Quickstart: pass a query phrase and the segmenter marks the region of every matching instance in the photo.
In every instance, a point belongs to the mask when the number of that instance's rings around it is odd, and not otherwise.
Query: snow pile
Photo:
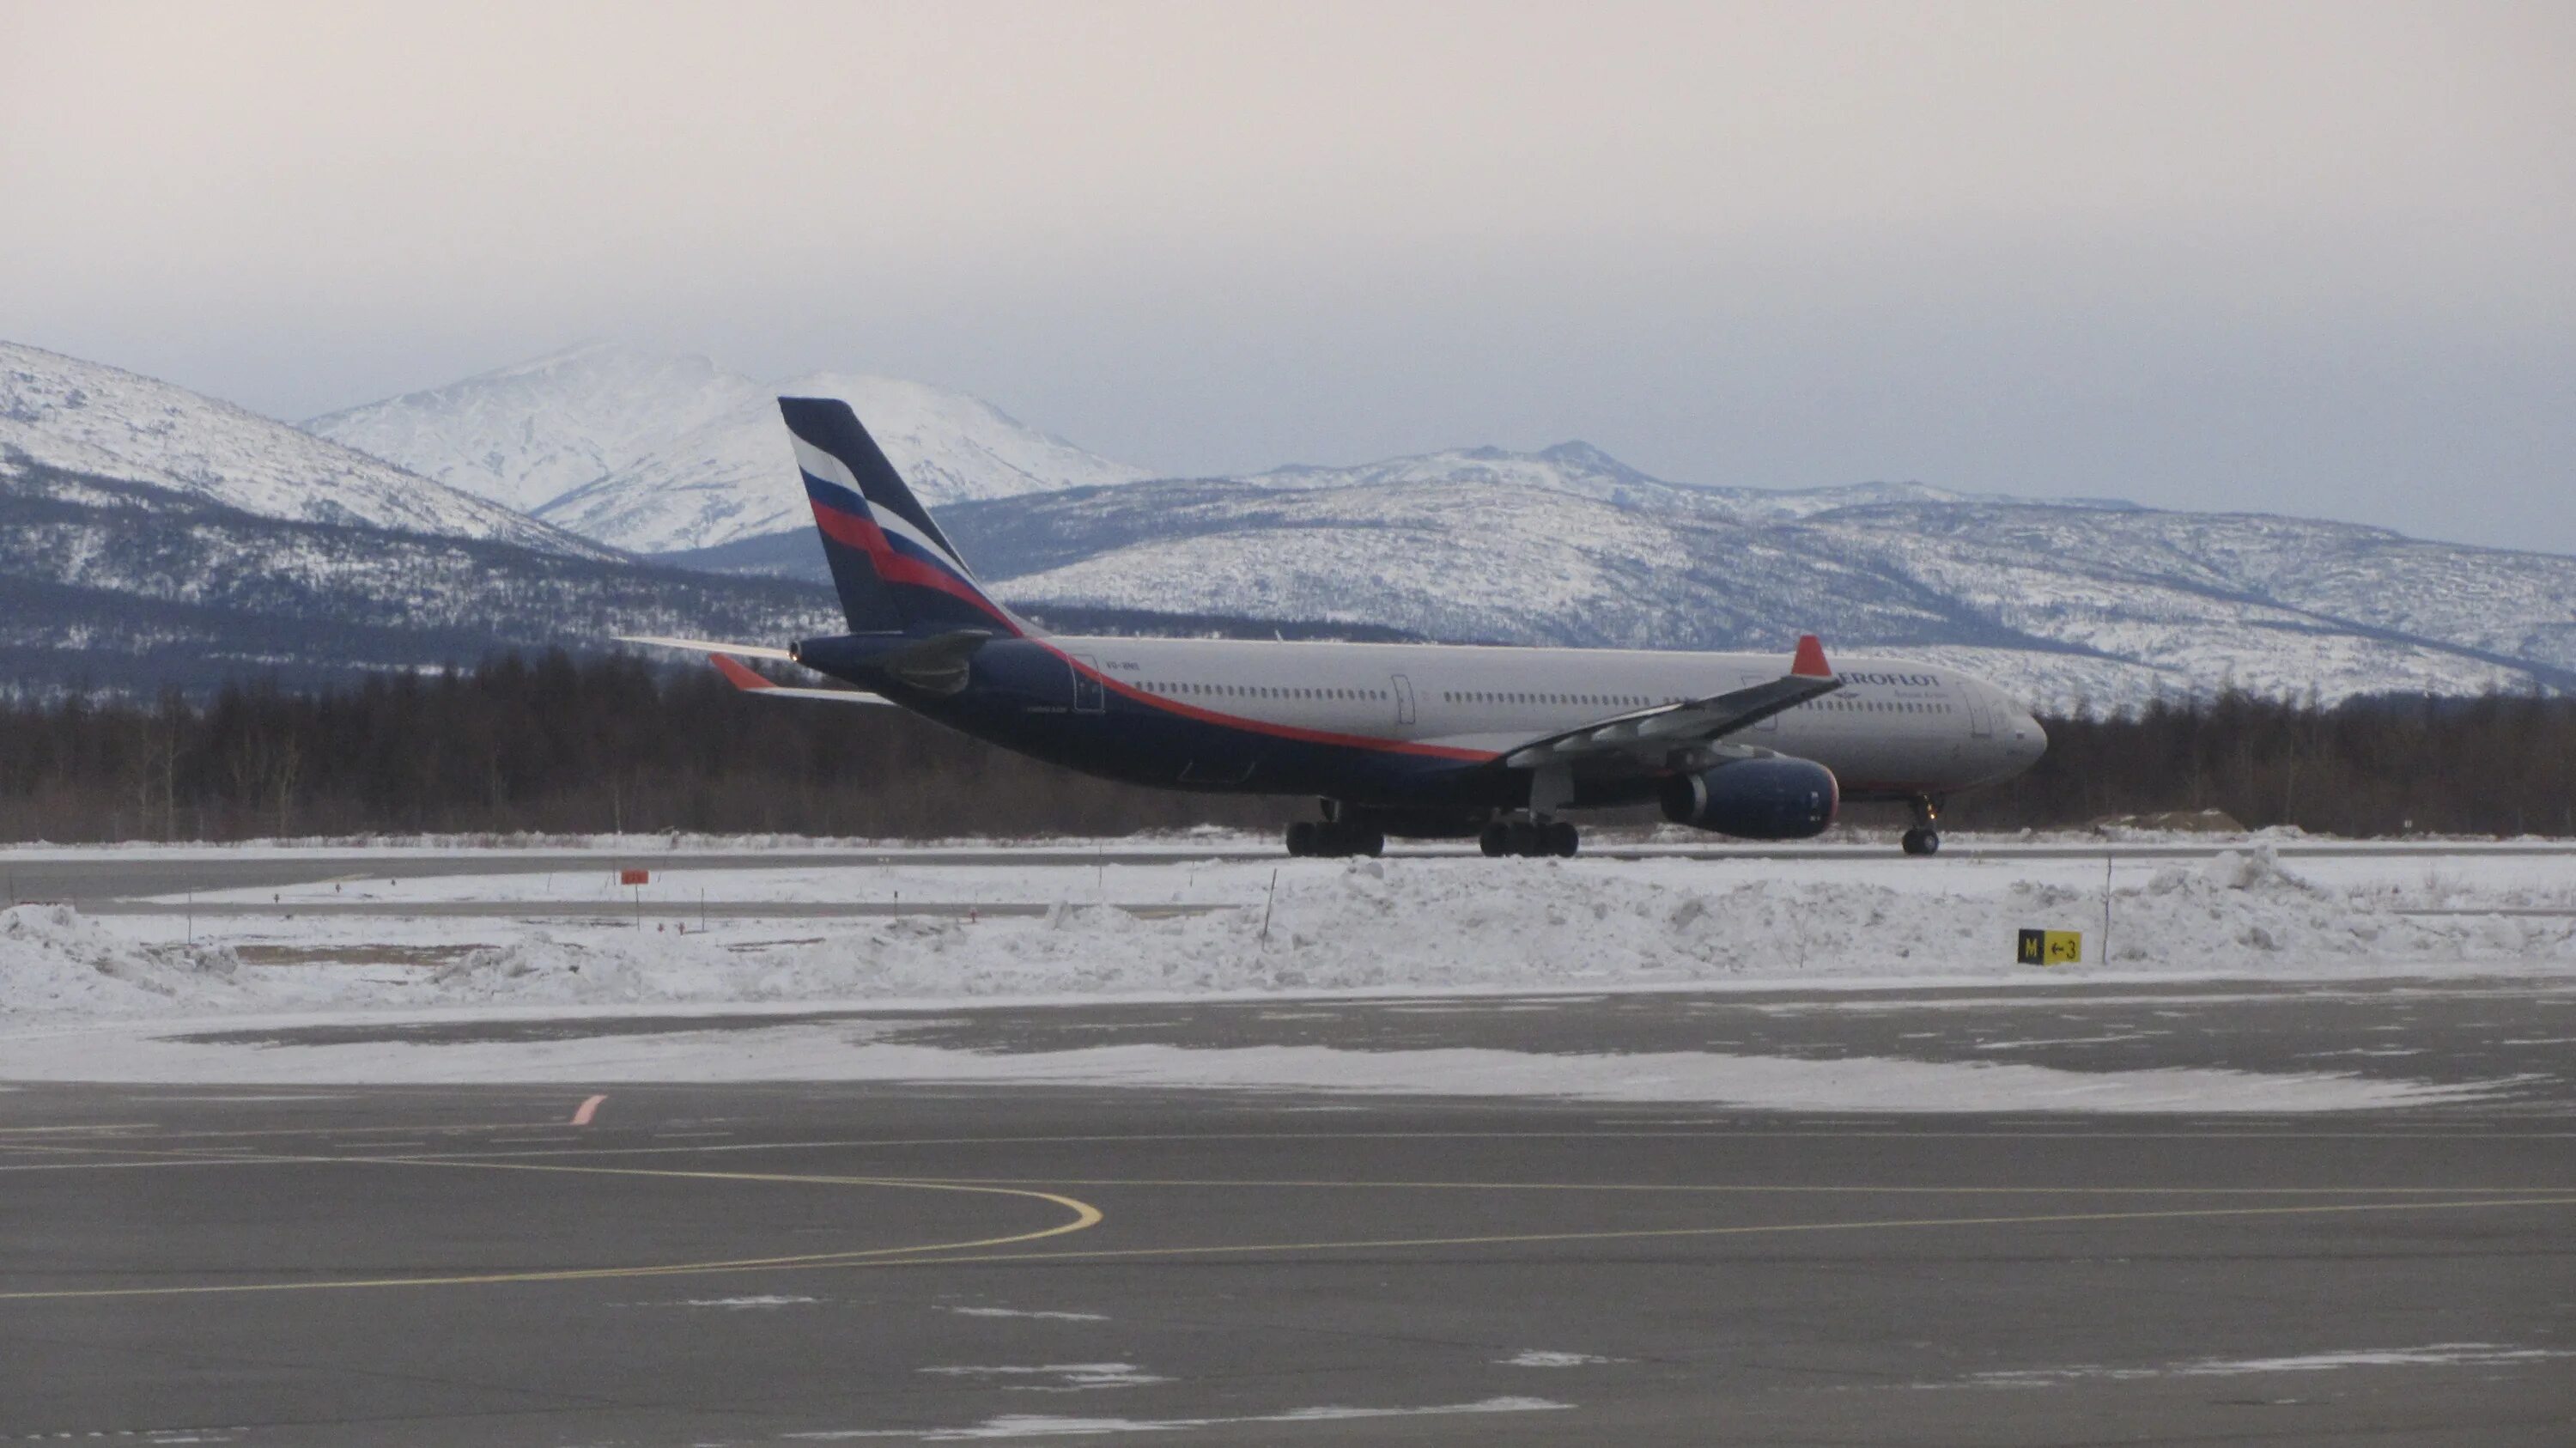
[[[1988,977],[2032,972],[2014,961],[2016,933],[2025,927],[2083,931],[2086,963],[2059,976],[2098,968],[2104,900],[2100,891],[2024,879],[1992,890],[1899,888],[1863,881],[1734,876],[1658,877],[1555,861],[1382,859],[1282,881],[1273,901],[1195,915],[1149,919],[1114,907],[1060,905],[1041,918],[985,919],[899,917],[804,927],[785,940],[755,923],[687,934],[573,925],[534,930],[415,975],[329,966],[245,967],[240,990],[271,1006],[669,1003],[1464,988],[1582,988],[1723,981]],[[2268,845],[2160,871],[2111,895],[2111,967],[2126,972],[2301,974],[2398,971],[2490,961],[2519,967],[2576,962],[2576,921],[2548,916],[2404,916],[2379,891],[2321,886],[2285,869]],[[206,964],[174,965],[56,911],[47,948],[78,961],[109,960],[129,977],[202,983]],[[0,1000],[21,1010],[83,1008],[12,986]],[[186,1010],[211,999],[175,987],[159,992],[164,1009]]]
[[[63,904],[19,905],[0,911],[0,1014],[75,1013],[89,1015],[135,1015],[243,1005],[250,999],[239,980],[241,965],[230,947],[193,944],[145,946],[110,933]]]
[[[1579,989],[1707,983],[1967,979],[2033,975],[2015,956],[2020,929],[2082,931],[2084,963],[2048,972],[2073,977],[2103,968],[2105,895],[2070,878],[2000,880],[1968,868],[1944,884],[1715,869],[1688,872],[1584,861],[1393,858],[1309,869],[1239,907],[1161,916],[1104,905],[1060,904],[1041,917],[976,919],[912,916],[797,923],[790,932],[757,920],[670,934],[596,923],[515,926],[507,937],[427,968],[390,965],[359,936],[341,963],[324,942],[343,927],[316,923],[298,965],[241,964],[228,948],[137,944],[60,906],[22,907],[0,917],[0,1012],[15,1014],[194,1014],[216,1009],[699,1003],[1448,989]],[[2576,917],[2403,911],[2419,891],[2323,884],[2288,869],[2268,842],[2201,861],[2170,865],[2109,895],[2109,968],[2122,972],[2301,976],[2398,973],[2489,964],[2525,969],[2576,965]],[[405,935],[464,927],[421,921],[394,926]]]

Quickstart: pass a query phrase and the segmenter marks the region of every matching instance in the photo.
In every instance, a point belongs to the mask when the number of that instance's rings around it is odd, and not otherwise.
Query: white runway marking
[[[2209,1359],[2142,1367],[2077,1366],[1982,1373],[1965,1380],[1967,1386],[2012,1388],[2043,1387],[2078,1381],[2132,1381],[2165,1378],[2226,1377],[2273,1373],[2329,1371],[2364,1367],[2510,1365],[2576,1357],[2576,1349],[2509,1348],[2494,1343],[2435,1343],[2414,1348],[2345,1350],[2269,1358]]]
[[[968,1378],[1046,1378],[1054,1380],[1043,1384],[1014,1383],[1007,1386],[1014,1391],[1088,1391],[1150,1385],[1171,1381],[1166,1377],[1148,1373],[1133,1364],[1122,1362],[1104,1362],[1023,1366],[936,1366],[917,1369],[924,1374]]]
[[[851,1429],[787,1434],[789,1439],[823,1441],[863,1439],[905,1439],[930,1442],[1174,1432],[1249,1424],[1285,1424],[1456,1415],[1569,1410],[1575,1405],[1537,1398],[1497,1397],[1468,1403],[1415,1407],[1368,1408],[1331,1406],[1300,1409],[1274,1414],[1197,1418],[1141,1419],[1006,1415],[968,1426],[924,1429]]]
[[[1612,1364],[1623,1360],[1610,1357],[1572,1352],[1537,1350],[1525,1350],[1505,1359],[1498,1360],[1499,1365],[1529,1368],[1566,1368],[1582,1366]]]

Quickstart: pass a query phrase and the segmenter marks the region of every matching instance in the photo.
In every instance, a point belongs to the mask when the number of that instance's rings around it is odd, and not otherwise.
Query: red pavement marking
[[[576,1126],[586,1126],[590,1124],[598,1107],[608,1098],[604,1095],[593,1095],[583,1101],[570,1120],[570,1124]]]

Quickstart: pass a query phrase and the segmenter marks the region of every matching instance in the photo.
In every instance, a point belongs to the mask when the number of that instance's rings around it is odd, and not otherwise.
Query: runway
[[[1997,1046],[2071,1070],[2314,1066],[2513,1084],[2482,1100],[2407,1110],[2278,1115],[1828,1114],[1531,1099],[890,1084],[227,1088],[33,1085],[0,1098],[0,1441],[64,1436],[273,1445],[1077,1441],[1133,1432],[1184,1443],[2049,1443],[2125,1440],[2563,1444],[2576,1429],[2575,999],[2559,984],[2501,980],[2423,985],[1858,992],[1495,1000],[1165,1004],[868,1013],[952,1048],[1012,1053],[1139,1041],[1202,1047],[1327,1039],[1362,1050],[1646,1051],[1692,1043],[1827,1060],[1895,1051],[1966,1061]],[[412,1051],[456,1041],[707,1031],[734,1017],[678,1014],[273,1030],[264,1050],[359,1035]]]
[[[233,855],[216,846],[179,852],[29,851],[15,859],[0,851],[0,875],[9,901],[67,901],[96,913],[113,901],[226,890],[273,889],[345,880],[612,871],[624,865],[677,874],[756,867],[768,870],[912,867],[1066,869],[1168,865],[1193,861],[1255,862],[1287,859],[1278,847],[1235,843],[1206,846],[1002,849],[925,847],[879,850],[630,851],[463,849],[447,852],[392,850]],[[2422,842],[2285,841],[2274,846],[2282,859],[2555,858],[2576,862],[2576,841]],[[1941,859],[2015,861],[2115,856],[2127,862],[2202,859],[2246,845],[2241,839],[2186,843],[2024,844],[1954,842],[1945,845]],[[1586,841],[1586,858],[1633,860],[1847,861],[1895,852],[1854,846],[1645,846]],[[1474,845],[1399,844],[1394,854],[1474,856]]]
[[[282,917],[412,919],[422,918],[520,920],[544,918],[622,923],[634,920],[759,920],[986,917],[1033,918],[1046,916],[1056,905],[1029,901],[902,901],[656,900],[627,903],[611,901],[300,901],[289,904],[108,899],[82,902],[82,913],[98,917],[147,917],[256,920]],[[1127,904],[1113,902],[1110,907],[1145,920],[1195,915],[1235,907],[1191,903]]]

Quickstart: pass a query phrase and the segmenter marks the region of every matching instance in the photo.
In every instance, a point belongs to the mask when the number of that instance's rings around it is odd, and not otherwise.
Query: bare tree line
[[[1287,802],[1182,795],[1111,784],[995,749],[896,709],[790,705],[745,696],[706,670],[661,670],[621,657],[577,661],[558,651],[534,658],[503,654],[474,669],[385,676],[354,687],[299,694],[261,683],[230,684],[199,706],[171,693],[154,705],[80,700],[0,707],[0,840],[195,840],[423,833],[766,832],[920,838],[951,834],[1118,833],[1207,822],[1266,826],[1289,817]]]
[[[659,670],[630,659],[585,659],[500,655],[473,669],[395,675],[310,694],[238,682],[199,705],[172,693],[155,704],[86,700],[0,705],[0,839],[77,842],[428,833],[758,832],[887,837],[1128,832],[1206,823],[1267,827],[1311,812],[1308,801],[1184,794],[1113,784],[1037,763],[958,735],[899,710],[807,706],[748,698],[704,670]],[[2135,714],[2044,719],[2052,744],[2040,766],[2016,782],[1952,801],[1946,820],[1954,829],[2070,825],[2118,815],[2218,808],[2249,826],[2292,824],[2318,833],[2576,834],[2576,701],[2523,696],[2357,701],[2332,709],[2232,695],[2211,701],[2159,703]]]
[[[2138,712],[2043,719],[2051,744],[2039,768],[2008,784],[1961,798],[1948,815],[1953,824],[1968,828],[2066,825],[2115,816],[2216,809],[2251,827],[2282,825],[2349,837],[2415,833],[2576,835],[2576,700],[2525,694],[2454,698],[2411,696],[2355,699],[2334,708],[2230,692],[2208,701],[2157,702]]]

